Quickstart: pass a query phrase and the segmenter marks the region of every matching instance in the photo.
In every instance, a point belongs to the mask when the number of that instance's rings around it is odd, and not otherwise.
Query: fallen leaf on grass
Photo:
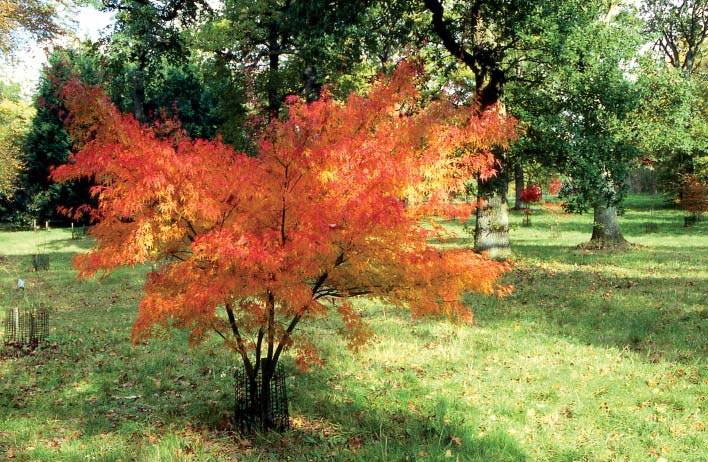
[[[48,441],[47,446],[51,448],[61,447],[63,441],[61,439],[55,438],[55,439]]]
[[[111,397],[118,400],[135,400],[140,398],[142,396],[140,395],[121,396],[117,396],[113,395]]]
[[[348,447],[350,451],[355,452],[359,450],[361,448],[362,444],[362,439],[358,437],[350,437],[347,442]]]

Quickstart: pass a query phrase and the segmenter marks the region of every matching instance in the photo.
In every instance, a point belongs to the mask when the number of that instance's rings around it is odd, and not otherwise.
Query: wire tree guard
[[[18,347],[29,346],[36,346],[41,342],[45,340],[49,332],[49,313],[45,307],[27,309],[17,308],[11,308],[6,310],[6,315],[4,325],[4,344]]]
[[[282,367],[278,364],[267,391],[262,388],[262,367],[258,372],[255,383],[250,382],[243,368],[239,368],[235,373],[235,426],[242,432],[251,432],[262,429],[272,429],[278,431],[284,431],[290,428],[285,374]],[[270,393],[268,399],[262,396],[264,392]],[[261,409],[261,405],[265,405],[265,409]]]
[[[36,254],[32,256],[32,265],[34,272],[42,270],[47,271],[49,270],[49,256],[46,254]]]

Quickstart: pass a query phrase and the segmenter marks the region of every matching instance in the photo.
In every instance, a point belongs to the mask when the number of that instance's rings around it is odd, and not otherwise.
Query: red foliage
[[[562,184],[561,180],[559,178],[555,178],[549,182],[547,190],[548,190],[548,194],[553,195],[558,195],[560,191]]]
[[[540,201],[542,197],[542,193],[541,188],[537,185],[530,185],[523,189],[520,196],[520,201],[526,204],[536,203]]]
[[[514,134],[515,122],[494,111],[480,112],[441,100],[423,109],[418,102],[413,66],[403,65],[392,77],[374,84],[368,96],[351,95],[343,105],[327,97],[308,105],[300,101],[289,102],[287,119],[273,121],[260,137],[258,156],[248,157],[217,141],[192,140],[178,133],[164,140],[129,116],[121,114],[98,89],[70,81],[62,93],[71,114],[69,129],[82,142],[80,151],[52,174],[58,182],[91,176],[98,185],[93,189],[99,208],[88,210],[98,223],[91,229],[97,245],[89,252],[74,259],[82,277],[152,260],[162,264],[161,269],[149,274],[133,331],[133,340],[147,337],[153,325],[167,323],[191,330],[193,340],[200,340],[208,331],[217,330],[251,370],[260,363],[249,359],[251,354],[275,364],[284,348],[295,347],[303,364],[318,361],[310,340],[293,338],[294,327],[305,318],[326,316],[334,306],[344,320],[343,332],[356,347],[369,337],[361,318],[353,307],[336,301],[366,294],[409,309],[414,316],[441,315],[468,322],[473,316],[460,299],[465,290],[490,294],[504,289],[494,283],[508,267],[467,250],[442,251],[427,244],[431,233],[420,227],[424,213],[471,214],[469,204],[450,205],[449,198],[463,189],[465,180],[475,173],[487,178],[495,173],[491,147],[505,147]]]
[[[680,191],[680,204],[684,210],[694,215],[697,215],[708,211],[708,187],[704,184],[694,175],[684,175],[681,182]]]

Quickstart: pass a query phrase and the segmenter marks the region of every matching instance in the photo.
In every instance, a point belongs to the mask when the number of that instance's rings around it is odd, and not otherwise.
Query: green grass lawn
[[[51,307],[52,328],[49,340],[32,354],[16,357],[6,348],[0,357],[0,461],[481,461],[618,461],[695,462],[708,460],[708,221],[684,229],[681,211],[661,208],[662,199],[635,195],[621,221],[626,237],[638,247],[622,253],[582,251],[575,247],[589,238],[591,218],[541,212],[532,216],[533,227],[521,227],[522,214],[512,215],[515,268],[504,280],[516,287],[514,294],[503,299],[468,296],[476,321],[475,326],[458,326],[442,320],[411,320],[405,312],[367,300],[360,302],[376,333],[372,345],[355,355],[347,350],[329,320],[302,326],[316,338],[327,364],[308,373],[297,372],[286,357],[293,431],[239,438],[228,431],[233,403],[233,361],[215,340],[189,350],[184,334],[170,331],[135,347],[128,341],[146,268],[124,269],[101,281],[77,281],[70,256],[89,247],[90,240],[71,241],[69,229],[34,233],[0,233],[0,308],[42,303]],[[49,253],[50,271],[31,272],[31,254]],[[456,244],[465,245],[469,238],[457,222],[448,225],[460,233]],[[14,288],[19,276],[27,280],[24,294]]]

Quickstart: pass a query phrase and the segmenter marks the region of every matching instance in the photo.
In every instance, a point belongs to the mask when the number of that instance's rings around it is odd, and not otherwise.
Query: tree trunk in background
[[[307,103],[311,103],[319,99],[322,88],[322,84],[317,81],[317,74],[315,68],[312,66],[307,66],[305,70],[303,75],[304,83],[304,88],[305,96]]]
[[[145,78],[142,62],[140,68],[135,72],[133,94],[133,98],[134,114],[137,121],[144,124],[146,120],[145,109],[145,102],[146,98],[145,91]]]
[[[478,181],[478,205],[476,213],[475,240],[475,251],[480,252],[487,252],[490,258],[498,260],[508,259],[511,255],[511,250],[509,236],[509,226],[508,203],[506,188],[507,183],[505,179],[497,177],[487,181]]]
[[[494,53],[490,53],[486,43],[472,41],[470,49],[466,49],[464,43],[459,40],[459,36],[450,28],[450,23],[444,17],[445,7],[442,0],[424,0],[425,7],[431,14],[431,26],[445,48],[451,55],[465,64],[475,75],[475,87],[480,110],[486,110],[500,102],[507,77],[504,69],[500,67],[505,53],[508,49],[497,48]],[[508,227],[508,207],[507,194],[508,182],[504,176],[504,169],[508,167],[500,155],[498,176],[487,181],[478,181],[478,204],[483,203],[483,206],[477,208],[475,232],[475,251],[488,251],[491,258],[504,259],[511,255]],[[470,15],[476,21],[481,20],[479,2],[471,2]]]
[[[279,95],[280,78],[279,71],[279,64],[280,44],[278,40],[277,30],[273,24],[270,28],[270,33],[268,41],[269,53],[269,70],[267,86],[268,110],[269,116],[269,120],[274,120],[278,118],[278,113],[281,105],[281,101]]]
[[[623,236],[619,225],[616,207],[596,206],[594,209],[594,216],[593,231],[589,246],[593,248],[623,247],[629,244]]]
[[[515,197],[514,210],[519,210],[524,209],[526,205],[522,202],[520,198],[523,190],[525,186],[525,182],[523,164],[517,163],[514,168]]]

